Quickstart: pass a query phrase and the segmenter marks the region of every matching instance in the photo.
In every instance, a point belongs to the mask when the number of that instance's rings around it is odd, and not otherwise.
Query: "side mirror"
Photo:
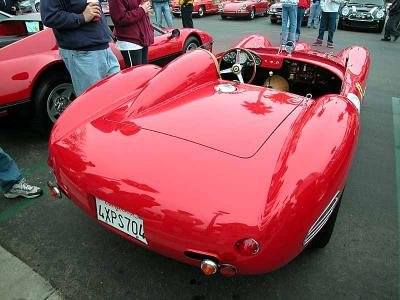
[[[173,29],[171,33],[168,37],[168,39],[170,39],[180,36],[180,30],[178,29]]]

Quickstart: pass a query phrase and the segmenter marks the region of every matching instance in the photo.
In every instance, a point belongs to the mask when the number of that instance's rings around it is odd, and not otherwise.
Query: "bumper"
[[[282,18],[281,13],[269,13],[269,18],[270,16],[271,20],[281,20]]]
[[[245,11],[247,12],[231,12],[223,11],[225,12],[221,12],[220,15],[226,17],[245,17],[249,15],[249,12]]]
[[[363,28],[367,29],[378,28],[381,26],[383,26],[384,20],[368,20],[358,19],[348,18],[344,18],[340,20],[343,25],[347,27],[354,28]]]

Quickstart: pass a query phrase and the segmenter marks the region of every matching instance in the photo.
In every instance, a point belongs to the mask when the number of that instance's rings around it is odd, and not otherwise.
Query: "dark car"
[[[340,10],[338,28],[341,29],[351,28],[354,29],[371,29],[378,33],[381,33],[384,27],[386,17],[386,13],[385,4],[383,0],[351,0],[343,6]]]

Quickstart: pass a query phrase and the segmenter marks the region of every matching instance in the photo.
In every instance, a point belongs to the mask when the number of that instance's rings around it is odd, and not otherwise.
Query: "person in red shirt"
[[[301,31],[301,28],[304,16],[306,9],[309,9],[310,7],[310,0],[299,0],[298,4],[297,15],[297,21],[296,34],[297,40],[299,40]]]
[[[114,24],[114,32],[117,39],[116,46],[120,50],[125,62],[125,66],[128,67],[148,63],[148,48],[154,41],[154,35],[153,28],[150,22],[148,14],[152,11],[151,6],[149,1],[143,2],[139,0],[109,0],[109,12]]]

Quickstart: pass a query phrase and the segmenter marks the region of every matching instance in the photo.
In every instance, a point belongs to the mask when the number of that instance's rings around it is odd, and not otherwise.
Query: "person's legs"
[[[167,25],[167,27],[172,28],[173,26],[172,16],[171,13],[168,1],[160,3],[162,4],[162,12],[165,18]],[[162,19],[162,16],[161,17]]]
[[[18,182],[22,179],[22,176],[20,171],[14,160],[0,147],[0,192],[5,193],[10,190],[13,185]]]
[[[281,39],[281,43],[282,45],[286,44],[286,42],[288,38],[288,27],[287,29],[288,23],[289,7],[286,5],[282,5],[282,20]]]
[[[298,8],[297,11],[297,19],[296,34],[298,35],[297,37],[298,39],[301,32],[301,28],[305,12],[305,9],[303,8]]]
[[[385,32],[384,37],[386,40],[390,40],[392,36],[397,37],[399,36],[399,32],[397,31],[397,27],[400,20],[400,13],[399,15],[389,16],[389,17],[385,26]]]
[[[103,50],[89,51],[77,51],[73,50],[59,49],[60,54],[64,61],[71,76],[72,82],[77,97],[88,88],[109,75],[116,73],[120,70],[118,62],[115,56],[111,51],[112,50],[108,48]]]
[[[316,5],[315,4],[317,3],[312,3],[311,8],[310,6],[310,11],[309,18],[307,23],[307,27],[310,28],[312,24],[313,26]]]
[[[133,66],[139,65],[142,64],[142,49],[137,49],[139,50],[121,51],[121,53],[124,59],[125,64],[127,68]]]
[[[157,25],[162,26],[162,3],[157,2],[153,2],[153,6],[155,15],[156,23]]]
[[[297,6],[295,5],[290,5],[289,10],[289,15],[288,13],[289,19],[289,34],[288,39],[291,41],[296,41],[296,36],[297,18]]]
[[[183,5],[185,6],[181,6],[181,10],[183,27],[186,28],[193,28],[192,11],[193,13],[193,5]]]
[[[324,33],[327,29],[328,25],[328,13],[322,11],[321,14],[321,20],[320,24],[319,33],[317,40],[321,42],[323,41]]]
[[[147,64],[148,62],[148,47],[144,47],[140,50],[142,50],[142,64]]]
[[[333,43],[333,39],[334,33],[336,29],[336,22],[338,13],[336,12],[329,12],[328,15],[328,45],[332,45]]]
[[[320,5],[320,1],[317,1],[315,4],[315,8],[313,20],[313,28],[317,28],[318,24],[319,26],[320,19],[321,9]]]

